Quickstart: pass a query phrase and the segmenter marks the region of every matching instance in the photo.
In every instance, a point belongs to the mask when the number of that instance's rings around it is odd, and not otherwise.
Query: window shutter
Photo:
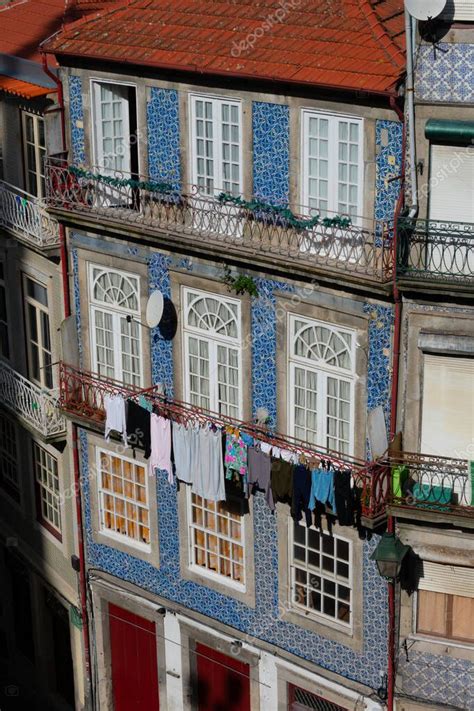
[[[419,578],[418,589],[423,590],[461,596],[470,598],[474,598],[474,568],[470,568],[436,563],[428,561],[420,561],[418,570]]]
[[[470,22],[474,21],[474,2],[471,0],[448,0],[444,10],[441,16],[442,18],[460,22]]]
[[[468,446],[474,439],[474,358],[462,358],[448,357],[426,354],[424,359],[421,452],[457,458],[468,458]]]
[[[431,175],[430,204],[429,215],[431,220],[438,220],[442,222],[451,221],[474,223],[474,202],[472,198],[474,190],[474,153],[471,146],[431,145]]]

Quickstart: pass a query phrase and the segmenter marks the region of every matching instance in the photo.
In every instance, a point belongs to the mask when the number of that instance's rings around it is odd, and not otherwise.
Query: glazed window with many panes
[[[25,319],[29,378],[38,385],[49,389],[53,387],[52,356],[52,350],[50,324],[48,296],[47,288],[36,280],[24,275],[24,291]]]
[[[34,196],[40,197],[44,197],[45,193],[45,187],[44,164],[46,154],[45,135],[44,119],[38,115],[22,111],[22,118],[23,140],[26,191]]]
[[[352,625],[352,545],[350,541],[342,537],[330,534],[289,519],[289,561],[290,603],[294,609],[321,619],[336,622],[348,627]]]
[[[290,313],[288,323],[290,344],[289,377],[289,413],[290,433],[295,437],[313,444],[346,454],[351,454],[353,449],[355,358],[354,350],[355,340],[354,332],[322,322],[305,319]]]
[[[141,546],[150,546],[150,519],[147,475],[145,467],[135,460],[108,452],[104,450],[98,450],[98,460],[99,482],[98,490],[99,496],[100,528],[105,534],[122,539],[126,539],[131,543]]]
[[[240,301],[192,289],[183,288],[184,314],[184,349],[185,399],[191,404],[241,420],[242,409],[241,394],[241,321]]]
[[[197,568],[200,572],[230,583],[239,588],[245,588],[244,542],[244,519],[242,515],[230,511],[226,506],[225,502],[216,502],[205,499],[188,490],[189,549],[190,553],[190,564],[192,568]]]
[[[302,203],[312,211],[328,216],[334,213],[354,217],[362,215],[363,185],[363,121],[357,118],[331,115],[305,110],[302,116],[302,170],[303,174],[302,191]]]
[[[222,192],[233,194],[242,193],[241,143],[241,106],[239,102],[203,96],[192,95],[190,99],[191,103],[191,127],[192,171],[193,181],[205,195],[215,196]]]
[[[45,449],[36,443],[33,443],[33,449],[35,476],[37,499],[37,509],[38,519],[43,526],[59,539],[61,539],[61,513],[58,465],[57,460]]]
[[[89,276],[90,290],[90,312],[92,355],[92,369],[101,376],[119,381],[126,385],[142,386],[140,306],[139,291],[139,278],[135,275],[90,264]]]
[[[18,461],[17,433],[14,423],[6,416],[0,413],[0,485],[5,492],[18,503],[20,497],[18,475]]]

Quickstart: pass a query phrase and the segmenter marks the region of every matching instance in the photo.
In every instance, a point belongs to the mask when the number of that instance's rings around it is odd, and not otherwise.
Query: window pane
[[[452,603],[453,607],[452,614],[452,637],[456,639],[462,639],[474,642],[474,598],[469,598],[461,596],[453,595]]]
[[[448,597],[446,594],[423,590],[419,590],[418,596],[417,631],[429,634],[447,636],[447,611]]]

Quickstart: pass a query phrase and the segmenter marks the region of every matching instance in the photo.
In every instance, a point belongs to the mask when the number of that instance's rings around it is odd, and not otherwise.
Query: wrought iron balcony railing
[[[474,224],[404,218],[400,217],[398,221],[398,239],[397,274],[400,279],[438,283],[445,283],[465,285],[474,285]]]
[[[389,500],[392,505],[398,507],[426,513],[448,513],[466,517],[474,517],[474,478],[470,471],[468,460],[439,457],[438,456],[404,452],[390,457],[391,476],[392,482]]]
[[[125,398],[137,399],[141,395],[145,395],[147,399],[157,406],[159,411],[173,421],[184,422],[210,422],[219,427],[230,425],[262,441],[266,441],[277,447],[292,451],[309,459],[324,460],[332,462],[334,466],[351,470],[360,503],[360,516],[369,526],[371,522],[377,523],[383,519],[385,514],[387,495],[390,489],[389,467],[384,463],[373,462],[369,463],[343,454],[320,448],[308,443],[267,429],[248,422],[238,421],[223,415],[205,410],[174,399],[170,399],[160,393],[158,386],[145,390],[123,385],[122,383],[60,363],[60,408],[75,418],[88,420],[91,425],[103,425],[105,420],[105,395],[120,394]]]
[[[35,197],[4,181],[0,181],[0,225],[19,238],[40,248],[53,247],[59,243],[59,230],[57,220],[48,214],[42,201]]]
[[[367,281],[381,283],[389,281],[392,273],[392,247],[393,225],[391,221],[376,221],[363,218],[340,219],[336,216],[309,226],[310,209],[301,207],[294,211],[290,219],[273,207],[252,209],[253,202],[240,200],[234,196],[228,201],[211,197],[195,186],[180,190],[151,183],[147,179],[132,181],[136,187],[126,186],[120,175],[113,178],[72,166],[50,163],[46,166],[47,202],[50,208],[99,218],[102,224],[135,226],[142,233],[167,235],[176,238],[187,238],[189,242],[202,244],[213,250],[218,249],[248,257],[271,259],[274,264],[286,267],[319,268],[325,272],[356,277]]]
[[[7,363],[0,359],[0,401],[3,405],[46,438],[56,437],[64,433],[66,429],[66,421],[59,408],[59,392],[52,390],[45,390],[33,383],[16,371]]]

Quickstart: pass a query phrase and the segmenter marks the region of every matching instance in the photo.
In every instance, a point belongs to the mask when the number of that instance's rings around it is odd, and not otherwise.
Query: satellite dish
[[[447,0],[405,0],[405,10],[413,17],[421,21],[426,21],[438,17],[442,12],[447,4]]]
[[[146,311],[146,320],[147,324],[150,328],[154,328],[159,324],[163,314],[164,306],[164,299],[163,295],[160,291],[156,290],[150,296],[147,302]]]

